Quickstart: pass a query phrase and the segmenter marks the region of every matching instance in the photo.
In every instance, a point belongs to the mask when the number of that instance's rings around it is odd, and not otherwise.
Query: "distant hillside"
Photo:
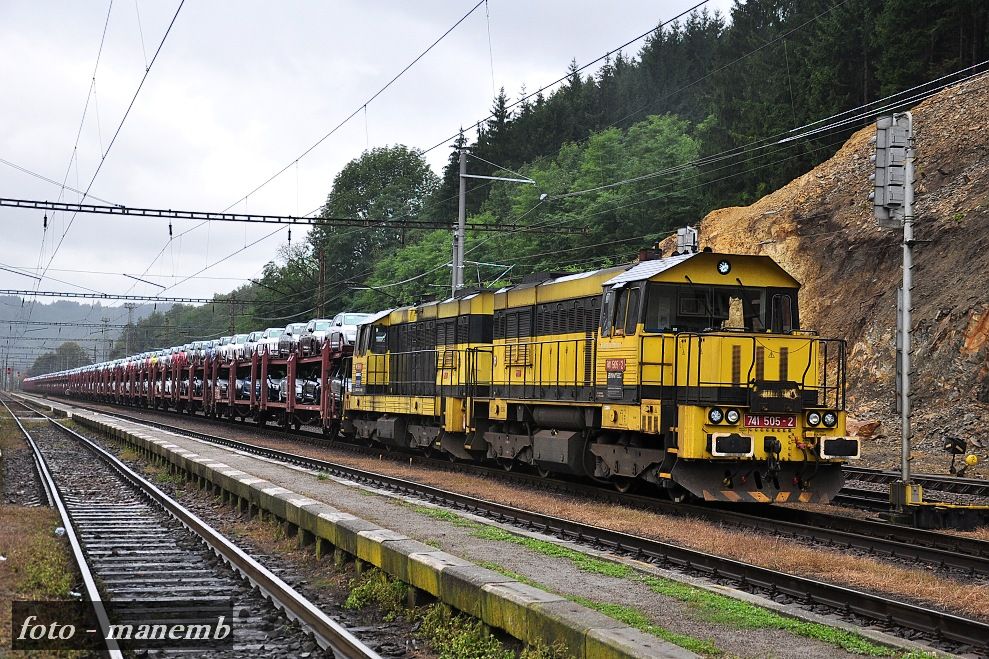
[[[118,306],[106,306],[100,303],[88,304],[62,300],[45,303],[39,300],[31,310],[31,301],[15,296],[0,296],[0,359],[8,350],[8,337],[20,338],[18,342],[11,341],[10,351],[15,362],[24,362],[27,354],[39,356],[55,349],[67,340],[77,341],[90,355],[96,346],[98,356],[102,356],[103,345],[102,338],[116,340],[120,334],[120,329],[108,329],[104,335],[100,327],[50,326],[43,324],[27,325],[10,322],[28,320],[30,312],[31,323],[78,323],[99,325],[104,317],[109,318],[110,325],[127,323],[127,310]],[[138,307],[133,314],[135,323],[149,315],[153,309]]]

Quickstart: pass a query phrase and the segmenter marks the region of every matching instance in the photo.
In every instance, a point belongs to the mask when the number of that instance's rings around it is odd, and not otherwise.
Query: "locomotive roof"
[[[801,284],[769,256],[730,254],[711,252],[694,252],[641,262],[605,281],[603,286],[612,286],[623,283],[647,280],[662,281],[688,281],[697,284],[720,285],[735,285],[739,279],[745,286],[799,288]]]
[[[698,255],[697,253],[686,253],[684,254],[662,258],[640,262],[623,272],[603,283],[606,286],[626,282],[638,281],[650,278],[674,267]]]

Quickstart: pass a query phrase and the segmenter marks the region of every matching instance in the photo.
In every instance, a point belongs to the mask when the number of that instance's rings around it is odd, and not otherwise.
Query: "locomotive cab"
[[[597,363],[602,407],[601,434],[589,448],[597,456],[595,476],[642,478],[678,493],[688,492],[706,500],[745,501],[827,501],[842,487],[841,460],[859,457],[858,439],[845,437],[845,343],[800,330],[797,294],[800,284],[768,257],[689,253],[639,264],[604,283]]]

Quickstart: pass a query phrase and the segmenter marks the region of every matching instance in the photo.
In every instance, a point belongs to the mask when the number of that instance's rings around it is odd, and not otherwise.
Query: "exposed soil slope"
[[[918,156],[915,213],[915,238],[930,241],[915,248],[914,289],[915,402],[914,427],[918,466],[946,467],[947,461],[938,450],[944,432],[984,442],[983,422],[989,419],[989,177],[989,75],[941,92],[913,109]],[[895,387],[895,317],[897,291],[901,276],[901,232],[876,228],[869,199],[873,126],[855,133],[833,157],[810,172],[750,206],[721,209],[711,213],[700,222],[701,244],[717,251],[765,254],[774,258],[802,282],[801,305],[802,324],[827,336],[846,338],[849,349],[849,409],[858,418],[883,420],[871,453],[884,456],[879,465],[892,466],[900,428],[891,411]]]

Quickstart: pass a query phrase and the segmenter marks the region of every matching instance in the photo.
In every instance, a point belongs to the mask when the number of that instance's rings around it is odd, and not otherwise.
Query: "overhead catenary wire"
[[[825,128],[827,128],[826,126]]]
[[[236,304],[241,302],[237,300],[225,298],[202,298],[180,297],[147,296],[96,292],[91,293],[75,291],[51,291],[15,289],[0,289],[0,295],[12,295],[30,297],[76,298],[110,300],[143,300],[157,302],[165,302],[189,304]],[[0,325],[4,324],[0,320]]]
[[[679,19],[706,4],[710,0],[704,0],[683,11],[674,17],[661,22],[655,27],[631,39],[591,61],[586,63],[575,70],[541,87],[534,92],[525,95],[514,102],[506,106],[505,110],[509,110],[540,94],[545,91],[568,79],[572,73],[579,73],[629,46],[647,37],[668,24]],[[463,132],[462,128],[451,136],[444,139],[419,153],[425,155],[457,138]],[[477,128],[484,122],[494,117],[492,113],[470,125],[469,129]]]
[[[106,149],[101,156],[100,161],[79,201],[84,201],[91,189],[127,119],[148,76],[152,67],[157,59],[173,27],[186,0],[181,0],[150,62],[146,68],[137,88]],[[73,214],[63,232],[42,272],[43,277],[54,260],[77,215]],[[36,296],[32,301],[28,313],[29,320],[33,312]],[[74,154],[73,158],[78,166],[78,161]],[[104,27],[104,39],[105,37],[106,27]],[[108,9],[108,23],[110,13]],[[102,53],[102,39],[100,50]]]
[[[119,136],[128,117],[163,47],[186,1],[181,0],[166,30],[127,107],[92,176],[83,195],[82,202],[88,195],[89,191],[99,174],[114,144]],[[54,260],[66,236],[71,229],[77,216],[73,214],[56,245],[45,269],[49,267]]]
[[[80,195],[85,194],[80,190],[70,186],[61,184],[57,181],[32,170],[28,168],[0,157],[0,163],[43,181]],[[119,205],[115,203],[102,198],[91,193],[86,196],[92,199],[108,205]]]
[[[768,42],[764,43],[740,56],[718,69],[721,71],[742,61],[767,47],[818,20],[835,9],[848,2],[848,0],[844,0],[833,5],[807,21]],[[715,72],[709,72],[703,76],[667,94],[660,99],[652,101],[619,119],[611,122],[604,127],[614,126],[628,119],[642,111],[687,89],[711,76]],[[531,94],[525,95],[506,109],[510,109],[537,94],[565,79],[564,77]],[[577,69],[578,73],[593,64],[624,48],[623,46],[608,53],[597,60]],[[422,153],[427,153],[450,141],[452,137],[444,140],[427,149]],[[648,34],[654,33],[681,16],[678,16],[661,24]],[[475,123],[475,127],[495,115],[491,114]],[[536,159],[529,166],[542,161],[551,156],[547,155]],[[686,12],[692,11],[701,5],[697,5]],[[590,137],[582,139],[578,143],[584,142]]]
[[[75,162],[77,177],[78,180],[78,147],[87,113],[90,99],[95,86],[96,74],[98,70],[107,33],[110,15],[112,10],[113,0],[110,0],[104,22],[97,54],[90,80],[90,84],[76,136],[60,189],[59,200],[65,192],[68,177]],[[44,260],[45,249],[48,233],[48,223],[46,218],[44,224],[37,262],[39,270]],[[33,311],[33,300],[26,313],[29,319]],[[5,161],[15,167],[26,172],[30,171]],[[56,215],[52,214],[52,222],[54,223]]]
[[[295,163],[309,154],[356,116],[398,80],[446,37],[452,32],[482,5],[487,0],[479,0],[473,7],[421,52],[408,64],[385,84],[352,112],[298,156],[259,185],[227,207],[224,212],[236,206],[266,186],[291,167]]]
[[[367,105],[373,101],[411,68],[476,10],[485,0],[480,1],[425,49],[388,82],[363,103],[352,113],[301,154],[272,176],[226,208],[223,212],[228,211],[247,199],[251,195],[263,188],[293,165],[298,165],[298,161],[306,156],[363,110],[365,119],[365,132],[367,138]],[[146,275],[172,242],[171,237],[142,275]],[[209,220],[205,220],[178,235],[180,237],[209,224]],[[311,215],[321,210],[321,207],[306,215]]]

